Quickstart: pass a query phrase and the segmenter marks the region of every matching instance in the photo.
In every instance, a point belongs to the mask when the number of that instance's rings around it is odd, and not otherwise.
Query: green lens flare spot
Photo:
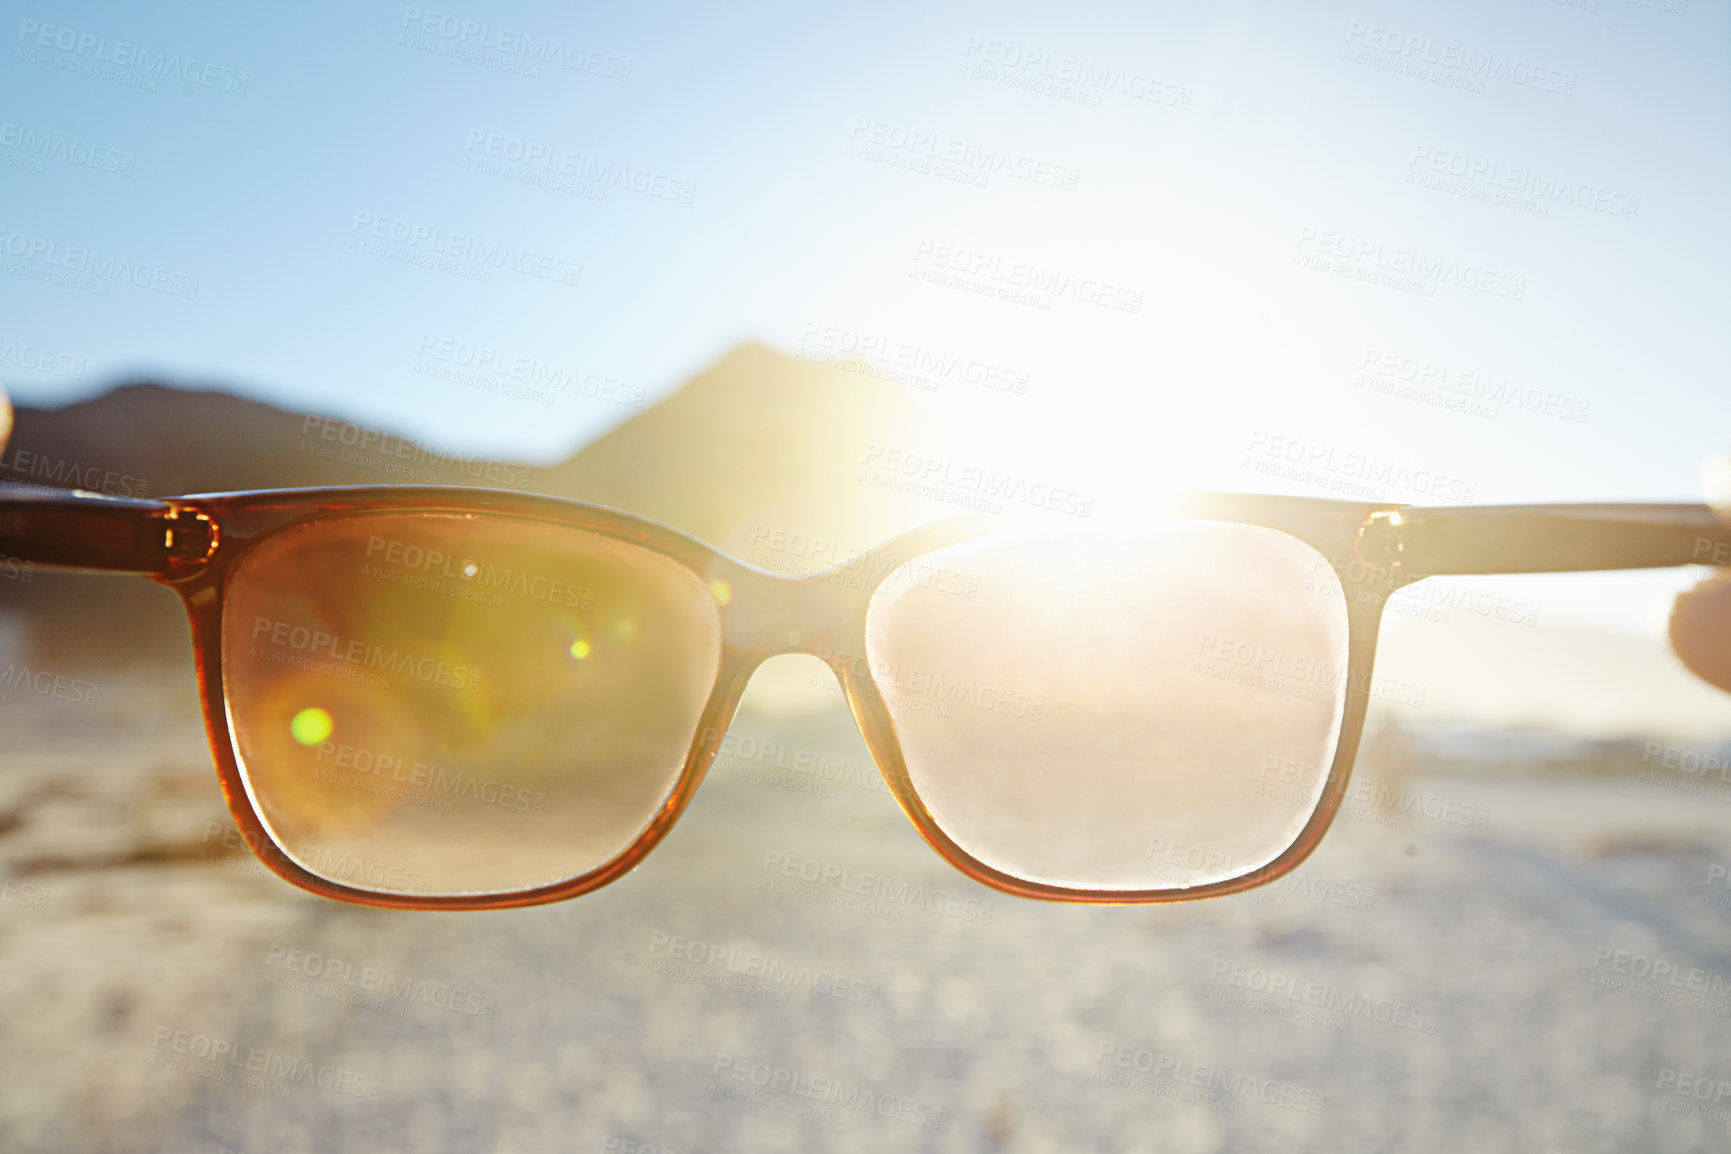
[[[612,623],[610,631],[614,639],[621,641],[631,641],[635,636],[638,629],[637,622],[631,618],[621,618]]]
[[[329,738],[334,729],[334,723],[330,714],[322,708],[312,707],[298,711],[290,721],[290,732],[295,741],[306,746],[313,746],[325,741]]]
[[[709,592],[718,606],[725,606],[730,603],[733,593],[731,585],[726,579],[716,578],[710,581],[708,585]]]
[[[569,651],[574,658],[581,661],[590,656],[592,648],[588,640],[578,639],[571,644]]]

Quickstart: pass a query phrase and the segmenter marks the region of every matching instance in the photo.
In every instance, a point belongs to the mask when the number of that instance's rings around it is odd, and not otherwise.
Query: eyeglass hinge
[[[216,551],[220,540],[220,531],[216,522],[206,513],[192,505],[172,504],[168,512],[162,516],[162,546],[167,557],[176,567],[201,565],[209,561]]]
[[[1354,550],[1359,560],[1370,566],[1389,570],[1398,578],[1404,548],[1403,533],[1404,519],[1400,510],[1379,510],[1371,513],[1360,527],[1355,539]]]

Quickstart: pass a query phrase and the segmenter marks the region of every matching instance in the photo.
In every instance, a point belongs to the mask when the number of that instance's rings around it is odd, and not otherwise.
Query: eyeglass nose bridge
[[[741,568],[727,574],[732,597],[723,609],[723,639],[725,648],[753,665],[785,653],[808,653],[828,663],[840,652],[857,647],[864,635],[864,619],[874,589],[845,568],[798,578]]]
[[[768,658],[787,653],[808,653],[831,667],[843,681],[869,679],[869,662],[865,652],[866,616],[881,587],[905,560],[992,532],[994,521],[974,513],[931,523],[894,538],[861,555],[847,565],[815,574],[794,576],[765,572],[719,554],[714,560],[710,576],[725,581],[730,597],[723,607],[723,642],[733,668],[747,672]]]

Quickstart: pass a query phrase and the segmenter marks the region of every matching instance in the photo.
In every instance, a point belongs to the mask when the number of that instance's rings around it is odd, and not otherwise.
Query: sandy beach
[[[264,874],[231,833],[187,690],[168,676],[109,686],[95,709],[57,702],[7,712],[0,959],[4,998],[0,1125],[8,1150],[313,1152],[327,1150],[624,1151],[1238,1151],[1279,1150],[1688,1151],[1723,1145],[1731,1131],[1710,1092],[1731,1074],[1724,1055],[1731,1004],[1731,893],[1714,873],[1731,843],[1731,806],[1632,781],[1498,782],[1415,775],[1407,813],[1361,805],[1344,812],[1321,851],[1287,882],[1238,898],[1163,907],[1067,908],[995,895],[955,873],[922,843],[875,778],[865,750],[840,709],[791,718],[747,712],[682,824],[635,874],[582,900],[522,911],[441,915],[370,910],[319,900]]]

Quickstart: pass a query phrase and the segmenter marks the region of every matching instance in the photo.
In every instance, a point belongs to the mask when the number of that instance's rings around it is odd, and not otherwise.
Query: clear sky
[[[23,401],[60,402],[144,373],[403,429],[441,446],[545,460],[565,454],[746,339],[817,356],[855,349],[958,366],[934,395],[963,451],[1128,503],[1145,486],[1348,495],[1361,483],[1411,502],[1698,498],[1702,459],[1731,447],[1731,332],[1724,270],[1731,265],[1731,16],[1704,0],[1380,2],[771,5],[158,5],[23,3],[0,29],[0,377]],[[484,382],[549,370],[581,383],[543,405],[441,377],[475,359]]]
[[[105,296],[31,279],[9,238],[0,336],[84,358],[76,382],[0,360],[4,379],[30,400],[72,396],[145,371],[402,424],[432,439],[550,456],[625,416],[620,405],[572,396],[549,408],[426,379],[412,371],[428,336],[577,368],[658,394],[744,338],[796,349],[813,323],[929,346],[1030,374],[1026,395],[970,395],[985,420],[1064,439],[1125,436],[1150,459],[1183,459],[1187,481],[1232,480],[1255,434],[1389,457],[1476,486],[1476,498],[1693,496],[1700,458],[1731,443],[1725,286],[1731,57],[1725,5],[1523,3],[1234,5],[877,5],[533,6],[282,5],[267,9],[60,4],[13,8],[0,80],[2,228],[17,236],[198,277],[196,299],[111,281]],[[1353,387],[1372,348],[1539,393],[1553,413],[1502,410],[1495,420]],[[1135,313],[1061,294],[1046,311],[909,278],[945,258],[1007,271],[1019,261],[1142,294]],[[1444,278],[1429,296],[1289,264],[1291,257],[1366,252],[1346,263],[1383,271],[1404,251],[1503,275],[1487,293]],[[508,248],[549,262],[543,271],[432,272],[404,260],[450,245]],[[651,191],[575,179],[556,191],[509,178],[612,166]],[[380,223],[438,233],[373,256],[348,247]],[[987,177],[986,187],[887,164],[881,157],[940,164],[946,154]],[[1504,192],[1546,210],[1475,199]],[[552,159],[512,164],[520,146]]]

